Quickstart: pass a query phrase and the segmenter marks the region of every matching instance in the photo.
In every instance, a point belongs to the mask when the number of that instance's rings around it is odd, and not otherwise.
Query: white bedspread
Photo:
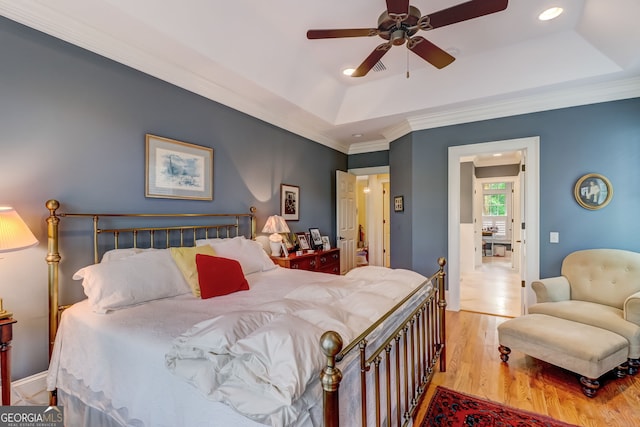
[[[408,271],[365,267],[354,270],[345,277],[279,268],[246,276],[252,290],[206,300],[197,299],[188,294],[152,302],[103,315],[92,313],[85,300],[64,311],[55,345],[47,380],[48,389],[58,388],[107,413],[123,425],[149,426],[252,425],[259,423],[275,425],[312,425],[309,410],[318,405],[318,393],[303,393],[308,383],[315,381],[324,362],[319,349],[318,338],[327,329],[337,330],[347,342],[424,280],[423,276]],[[245,415],[241,418],[230,407]],[[186,381],[179,380],[171,371]]]

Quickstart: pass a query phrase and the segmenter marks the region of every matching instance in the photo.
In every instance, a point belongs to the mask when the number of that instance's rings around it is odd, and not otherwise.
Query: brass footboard
[[[344,348],[342,339],[338,333],[331,331],[324,333],[320,341],[322,351],[327,357],[327,365],[320,374],[321,383],[323,388],[324,427],[339,427],[339,389],[342,378],[342,371],[336,366],[351,350],[359,349],[362,426],[396,425],[400,426],[409,424],[422,396],[431,380],[434,372],[434,367],[439,359],[441,372],[446,371],[445,334],[445,258],[439,258],[439,271],[415,290],[395,307]],[[383,338],[377,338],[378,344],[369,349],[368,340],[371,335],[382,323],[393,315],[412,297],[430,283],[435,284],[432,289],[408,315],[400,321],[396,329]],[[368,420],[368,398],[373,398],[373,405],[375,409],[375,420]],[[369,393],[366,384],[373,379],[374,393]]]

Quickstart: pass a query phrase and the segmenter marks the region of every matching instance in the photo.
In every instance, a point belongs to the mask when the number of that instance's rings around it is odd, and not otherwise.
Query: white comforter
[[[189,294],[154,301],[105,314],[94,314],[85,300],[64,311],[53,351],[47,379],[47,390],[58,389],[109,416],[119,426],[247,426],[262,423],[277,425],[310,425],[318,404],[319,391],[314,386],[298,399],[311,377],[315,382],[323,362],[319,355],[319,335],[326,329],[338,330],[346,341],[402,298],[409,290],[423,281],[424,277],[409,271],[367,267],[355,269],[345,277],[279,268],[269,271],[247,275],[251,290],[206,300],[196,299]],[[211,333],[222,325],[227,327],[223,335]],[[312,332],[313,337],[302,335],[303,330]],[[284,377],[287,372],[297,372],[293,377]],[[246,413],[253,421],[236,413]],[[308,301],[317,301],[319,305],[311,306]],[[201,371],[210,375],[197,375]]]
[[[209,399],[226,403],[242,414],[259,422],[278,426],[292,424],[299,418],[301,405],[297,404],[307,386],[319,373],[326,361],[319,348],[319,338],[325,330],[335,330],[347,344],[427,278],[406,270],[393,270],[377,267],[367,267],[354,270],[344,277],[323,275],[315,282],[298,285],[280,300],[257,304],[208,319],[197,324],[174,340],[173,346],[166,356],[166,367],[198,388]]]

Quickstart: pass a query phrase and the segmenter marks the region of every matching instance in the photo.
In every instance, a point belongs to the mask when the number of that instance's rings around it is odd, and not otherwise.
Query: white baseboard
[[[49,394],[46,390],[46,380],[47,372],[45,371],[12,382],[11,387],[12,394],[11,399],[12,405],[26,406],[35,405],[49,405]]]

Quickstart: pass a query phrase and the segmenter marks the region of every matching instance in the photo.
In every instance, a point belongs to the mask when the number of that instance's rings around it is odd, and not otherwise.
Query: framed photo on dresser
[[[297,241],[298,239],[299,249],[302,250],[307,250],[311,249],[311,247],[308,240],[307,241],[306,233],[304,232],[298,232],[300,233],[296,233]]]
[[[323,247],[323,243],[321,234],[319,229],[317,228],[309,228],[310,235],[311,241],[310,243],[313,249],[322,249]]]
[[[323,248],[324,251],[330,250],[331,248],[331,246],[329,236],[322,236]]]

